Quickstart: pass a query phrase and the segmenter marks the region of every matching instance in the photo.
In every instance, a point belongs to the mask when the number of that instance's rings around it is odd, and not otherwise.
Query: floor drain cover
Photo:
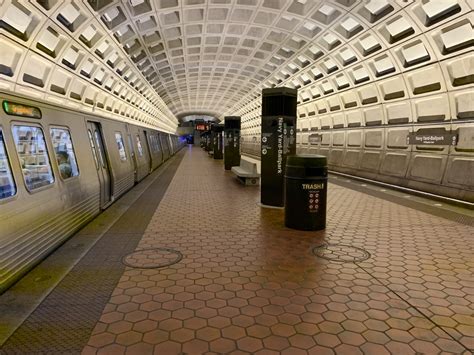
[[[143,249],[127,255],[122,258],[122,263],[129,267],[146,269],[161,268],[165,267],[170,266],[179,262],[183,257],[182,253],[173,249],[165,248],[154,248],[152,249]]]
[[[313,253],[317,256],[329,260],[339,262],[360,262],[366,260],[370,258],[370,253],[365,250],[361,248],[343,244],[325,244],[313,248]]]

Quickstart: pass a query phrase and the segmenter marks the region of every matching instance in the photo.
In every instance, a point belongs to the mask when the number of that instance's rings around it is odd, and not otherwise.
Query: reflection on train
[[[2,106],[0,113],[0,293],[28,270],[114,201],[180,149],[183,145],[175,135],[118,121],[80,113],[23,98],[0,94]]]

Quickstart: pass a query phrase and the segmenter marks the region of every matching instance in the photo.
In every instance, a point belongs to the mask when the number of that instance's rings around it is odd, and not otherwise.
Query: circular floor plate
[[[181,252],[168,248],[153,248],[151,249],[147,249],[139,250],[127,255],[122,258],[122,263],[129,267],[146,269],[161,268],[165,267],[170,266],[179,262],[183,257]]]
[[[339,262],[360,262],[366,260],[370,258],[370,253],[365,250],[361,248],[343,244],[324,244],[313,248],[313,253],[317,256],[329,260]]]

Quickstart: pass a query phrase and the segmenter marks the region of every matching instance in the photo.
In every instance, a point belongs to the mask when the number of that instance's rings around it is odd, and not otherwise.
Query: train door
[[[171,135],[168,135],[168,140],[170,148],[170,155],[173,155],[175,152],[173,141]]]
[[[95,159],[100,185],[100,202],[101,208],[105,208],[111,201],[111,184],[110,171],[106,155],[105,147],[100,123],[88,121],[87,124],[88,134],[91,147]]]
[[[146,151],[149,158],[148,163],[149,161],[149,171],[151,172],[153,169],[153,164],[152,151],[151,153],[149,138],[148,133],[145,129],[143,132],[145,137],[145,141],[144,142],[146,146]]]
[[[160,146],[161,144],[163,155],[163,160],[167,160],[169,158],[170,154],[169,144],[167,142],[165,138],[164,140],[164,134],[161,134],[160,132],[159,136]]]
[[[147,139],[146,132],[147,131],[138,131],[136,136],[137,144],[138,149],[141,151],[144,158],[148,167],[152,166],[151,165],[151,157]]]
[[[137,179],[138,165],[137,158],[135,152],[133,141],[132,134],[128,132],[129,127],[127,127],[127,133],[129,145],[130,153],[132,159],[134,171],[134,180],[135,182],[139,181]]]
[[[161,135],[160,133],[156,133],[155,138],[156,136],[156,143],[158,148],[161,155],[161,160],[160,164],[164,162],[167,158],[165,156],[165,150],[164,152],[165,147],[163,145],[161,141]]]

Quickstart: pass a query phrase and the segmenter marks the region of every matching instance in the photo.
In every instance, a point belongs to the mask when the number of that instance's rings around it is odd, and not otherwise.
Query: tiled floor
[[[259,207],[259,188],[242,186],[229,172],[224,171],[222,161],[212,160],[198,148],[188,150],[137,249],[172,248],[182,253],[182,260],[168,267],[157,269],[126,268],[83,353],[190,354],[245,354],[362,354],[469,353],[474,347],[474,329],[473,306],[474,296],[472,227],[447,220],[337,185],[337,180],[329,185],[328,223],[326,231],[304,232],[289,230],[283,226],[283,211]],[[364,248],[372,255],[368,260],[358,263],[340,263],[316,257],[311,249],[324,243],[341,243]],[[127,261],[147,263],[155,261],[149,252]],[[157,261],[167,260],[165,250]]]

